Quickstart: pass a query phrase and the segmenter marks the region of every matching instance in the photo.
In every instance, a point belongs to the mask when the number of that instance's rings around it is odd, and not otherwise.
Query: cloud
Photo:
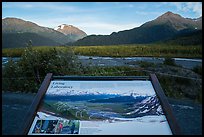
[[[36,19],[31,21],[41,26],[46,27],[54,28],[61,24],[64,24],[73,25],[76,27],[77,27],[85,32],[89,35],[93,34],[100,35],[108,35],[112,33],[112,32],[116,32],[131,29],[137,27],[138,27],[144,23],[129,23],[117,24],[108,22],[94,21],[94,19],[90,18],[86,21],[79,21],[81,20],[77,18],[72,18],[65,17],[67,18],[57,18],[41,20]],[[52,26],[47,26],[48,23],[49,25],[51,21],[52,22]],[[83,17],[80,19],[84,20],[85,20],[86,17]],[[30,19],[26,19],[24,20],[28,20]]]
[[[195,12],[197,15],[202,16],[202,3],[198,3],[197,1],[197,3],[193,2],[189,2],[186,4],[186,8],[190,10],[194,10],[192,11]]]
[[[202,16],[202,3],[200,2],[171,2],[167,3],[164,4],[170,4],[174,6],[176,6],[177,10],[180,11],[187,12],[192,11],[198,16]]]
[[[135,6],[133,4],[129,4],[127,5],[129,8],[133,8]]]
[[[30,9],[47,10],[61,12],[75,12],[75,13],[79,12],[83,12],[86,10],[83,10],[75,6],[68,5],[58,2],[53,2],[55,3],[51,2],[4,2],[2,6],[4,7],[2,8],[13,8],[26,9]]]
[[[143,23],[134,23],[130,24],[132,23],[127,24],[129,23],[121,24],[115,24],[103,22],[90,22],[92,23],[87,22],[85,23],[79,23],[78,26],[83,29],[86,33],[90,35],[91,34],[95,34],[108,35],[112,33],[112,32],[116,32],[130,29],[137,27],[138,27]],[[99,32],[101,33],[98,33]]]
[[[159,16],[164,13],[161,11],[150,11],[152,12],[146,11],[136,11],[135,13],[142,16],[150,15],[151,16],[155,16],[153,15]]]

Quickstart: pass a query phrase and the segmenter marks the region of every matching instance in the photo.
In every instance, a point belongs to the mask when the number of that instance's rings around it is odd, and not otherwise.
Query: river
[[[162,58],[152,57],[130,57],[118,58],[108,57],[90,56],[78,56],[79,60],[81,61],[83,65],[100,66],[138,66],[138,62],[141,61],[149,62],[158,64],[159,63],[164,63],[162,62],[166,59]],[[193,68],[196,66],[201,66],[202,64],[202,59],[196,59],[178,58],[172,58],[174,59],[176,64],[179,65],[180,65],[184,68],[192,69]],[[2,57],[2,66],[3,66],[7,63],[10,58],[6,57]],[[16,57],[11,59],[15,60],[13,61],[17,61],[21,58]]]

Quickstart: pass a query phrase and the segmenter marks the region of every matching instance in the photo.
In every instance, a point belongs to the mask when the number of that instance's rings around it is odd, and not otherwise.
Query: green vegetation
[[[107,46],[82,46],[76,47],[78,46],[73,47],[74,52],[79,55],[94,56],[101,56],[120,57],[129,57],[144,56],[163,57],[176,57],[195,58],[201,58],[202,56],[202,46],[186,46],[188,47],[182,46],[163,45],[147,44],[138,44],[136,45],[127,45]]]
[[[31,76],[25,76],[24,69],[20,67],[15,66],[13,63],[9,62],[10,66],[8,65],[5,70],[5,68],[3,69],[3,73],[2,90],[7,91],[15,91],[30,92],[34,92],[36,93],[40,85],[40,81],[42,82],[45,76],[45,74],[39,76],[39,80],[35,78],[35,77],[32,73]],[[78,74],[74,73],[77,71],[68,71],[66,74],[64,71],[64,74],[59,74],[62,68],[58,68],[56,67],[55,75],[68,75],[87,76],[140,76],[149,75],[145,72],[143,72],[135,68],[129,67],[87,67],[82,70],[78,72]],[[48,73],[52,71],[47,71],[44,71]],[[22,70],[20,73],[20,69]]]
[[[55,41],[55,40],[46,35],[48,37],[45,37],[35,33],[2,33],[2,48],[13,48],[22,47],[26,47],[26,43],[29,41],[33,41],[33,46],[40,45],[46,45],[55,46],[60,45],[60,43]]]
[[[3,77],[2,84],[3,85],[2,90],[11,91],[26,91],[37,92],[37,90],[42,81],[47,73],[52,73],[55,75],[74,75],[78,74],[83,73],[83,69],[80,63],[77,59],[72,50],[58,50],[54,48],[52,49],[47,50],[46,52],[33,49],[31,45],[29,43],[29,47],[26,48],[21,58],[18,62],[15,62],[11,60],[3,67],[2,74]]]
[[[33,47],[34,51],[35,50],[43,52],[47,52],[49,49],[53,49],[54,48],[58,50],[63,50],[72,49],[73,51],[76,55],[95,56],[99,56],[120,57],[131,57],[142,56],[163,57],[175,57],[196,58],[201,58],[202,56],[202,47],[201,45],[195,46],[185,46],[177,45],[157,44],[134,44],[132,45],[119,45],[99,46],[64,46],[48,47],[50,46]],[[2,52],[2,56],[12,56],[10,57],[18,56],[20,57],[23,53],[24,52],[24,48],[19,48],[17,49],[3,49]]]
[[[6,49],[2,49],[2,57],[18,57],[22,56],[25,50],[24,48],[8,48]]]
[[[24,53],[26,49],[27,48],[5,48],[7,49],[3,49],[2,52],[2,56],[5,57],[21,57]],[[37,47],[32,47],[32,49],[38,52],[45,53],[49,52],[49,51],[54,49],[59,51],[63,51],[70,50],[70,49],[69,47],[57,46],[41,46]]]
[[[189,45],[198,45],[202,43],[202,30],[197,30],[199,31],[195,31],[182,34],[178,35],[171,39],[170,40],[162,41],[164,44],[164,42],[169,44],[174,45],[176,44],[188,46]]]
[[[162,89],[163,89],[166,96],[169,97],[180,99],[183,98],[187,98],[193,100],[197,102],[202,103],[202,81],[198,81],[189,79],[176,77],[166,76],[160,75],[158,74],[157,76],[161,85]]]
[[[202,66],[197,66],[192,69],[192,70],[196,73],[200,75],[202,75]]]
[[[30,42],[29,46],[25,50],[21,58],[18,62],[14,62],[13,60],[9,60],[9,61],[2,70],[2,90],[7,91],[14,91],[33,92],[37,92],[38,89],[46,74],[49,73],[53,73],[53,75],[75,75],[102,76],[117,76],[144,75],[144,73],[137,70],[133,68],[125,67],[83,67],[75,55],[72,49],[70,48],[58,47],[60,48],[54,48],[38,47],[43,50],[38,50],[37,48],[33,48]]]
[[[155,67],[157,65],[154,63],[142,61],[139,62],[140,67],[145,68],[151,67]]]
[[[177,66],[174,59],[172,58],[165,58],[164,62],[162,63],[166,65]]]
[[[83,66],[77,58],[76,54],[81,55],[113,56],[117,57],[128,56],[140,56],[138,55],[149,56],[161,55],[177,57],[179,56],[185,57],[198,58],[202,57],[202,46],[190,46],[186,47],[178,46],[167,46],[162,47],[161,45],[133,45],[129,46],[125,45],[117,46],[96,46],[62,47],[32,47],[30,42],[27,48],[19,49],[3,49],[3,56],[21,56],[21,59],[17,62],[10,60],[2,69],[2,91],[10,91],[33,92],[37,92],[44,78],[47,73],[52,73],[55,75],[66,75],[89,76],[148,76],[150,72],[144,72],[137,68],[131,67],[97,67],[91,66],[87,67]],[[189,80],[185,79],[166,76],[162,76],[158,74],[158,78],[163,89],[165,93],[168,97],[183,98],[187,97],[202,103],[202,83],[199,83],[193,80]],[[154,63],[139,62],[139,66],[144,68],[151,67],[155,67]],[[192,70],[202,76],[202,67],[196,67]],[[165,60],[168,62],[172,63],[171,61]]]

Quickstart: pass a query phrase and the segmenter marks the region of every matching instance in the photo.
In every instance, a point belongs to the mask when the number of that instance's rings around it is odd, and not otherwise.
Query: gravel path
[[[170,98],[168,98],[168,100],[171,105],[175,116],[178,122],[180,127],[181,127],[182,133],[185,135],[202,135],[202,105],[200,104],[194,103],[193,101],[189,100],[178,100]]]
[[[25,118],[25,115],[31,104],[35,96],[35,94],[27,93],[17,93],[5,92],[7,93],[2,93],[2,131],[3,135],[18,135],[21,128],[23,122]]]
[[[3,135],[18,135],[22,125],[25,115],[33,100],[35,96],[35,94],[29,93],[17,93],[6,92],[2,93],[2,131]],[[172,106],[175,115],[182,129],[184,135],[201,135],[202,133],[202,105],[193,103],[192,101],[186,100],[178,100],[170,98],[169,97],[169,102]]]

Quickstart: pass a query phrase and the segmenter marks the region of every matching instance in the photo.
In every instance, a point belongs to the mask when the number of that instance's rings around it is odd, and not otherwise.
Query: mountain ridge
[[[5,35],[2,38],[3,44],[3,48],[14,47],[19,47],[20,44],[14,44],[20,41],[25,44],[28,38],[35,43],[34,46],[41,46],[48,43],[48,46],[56,46],[59,42],[59,45],[65,45],[69,46],[72,45],[76,46],[81,45],[81,46],[110,45],[135,44],[143,44],[154,43],[160,41],[167,41],[175,38],[175,36],[193,32],[197,30],[202,30],[202,16],[198,18],[191,19],[189,18],[185,18],[178,14],[169,11],[159,16],[153,20],[146,22],[140,26],[128,30],[124,30],[117,32],[113,32],[109,35],[88,35],[83,31],[72,25],[62,24],[54,28],[44,27],[30,21],[27,21],[17,18],[10,17],[2,19],[2,35]],[[11,36],[14,41],[4,40],[6,36]],[[23,33],[29,33],[29,38]],[[199,39],[196,43],[201,44],[197,42],[203,41]],[[201,33],[198,33],[200,38]],[[193,37],[188,38],[195,38],[195,36],[191,36]],[[35,39],[31,36],[34,35]],[[47,41],[43,42],[40,41]]]
[[[35,33],[41,36],[43,36],[47,38],[50,38],[57,42],[61,43],[66,42],[70,42],[70,40],[65,38],[65,37],[62,33],[58,32],[53,29],[46,27],[42,27],[38,25],[35,23],[28,21],[23,20],[18,18],[4,18],[6,19],[2,19],[2,33]]]
[[[49,46],[56,46],[57,42],[60,45],[62,45],[69,42],[73,42],[79,39],[77,38],[82,36],[78,36],[77,34],[73,36],[66,35],[59,31],[57,31],[52,28],[44,27],[30,21],[26,21],[22,19],[12,17],[8,17],[3,19],[2,20],[2,35],[7,36],[12,36],[12,39],[15,39],[15,41],[8,41],[3,39],[6,37],[2,38],[2,41],[6,41],[7,42],[3,42],[3,47],[6,48],[12,47],[17,47],[19,46],[18,41],[23,41],[21,42],[25,43],[29,41],[25,41],[28,39],[34,42],[35,43],[34,46],[41,46],[45,43],[49,44]],[[42,42],[44,41],[48,41],[49,38],[52,41],[48,42]],[[29,37],[24,34],[29,33]],[[31,36],[32,34],[35,38],[35,39]],[[15,42],[18,45],[16,46],[15,46]],[[19,44],[21,45],[20,47],[22,47],[23,44]],[[25,37],[25,40],[22,40],[24,39]],[[21,33],[21,37],[20,35]]]
[[[138,27],[132,28],[134,29],[125,30],[117,32],[114,32],[109,35],[90,35],[84,38],[73,43],[69,43],[68,45],[91,45],[89,46],[96,45],[107,45],[126,44],[141,44],[152,43],[157,41],[161,41],[169,39],[176,35],[180,32],[185,29],[189,31],[193,31],[196,29],[202,29],[202,17],[201,17],[197,19],[191,19],[185,18],[179,15],[168,11],[162,15],[151,21],[149,21],[145,23]]]

